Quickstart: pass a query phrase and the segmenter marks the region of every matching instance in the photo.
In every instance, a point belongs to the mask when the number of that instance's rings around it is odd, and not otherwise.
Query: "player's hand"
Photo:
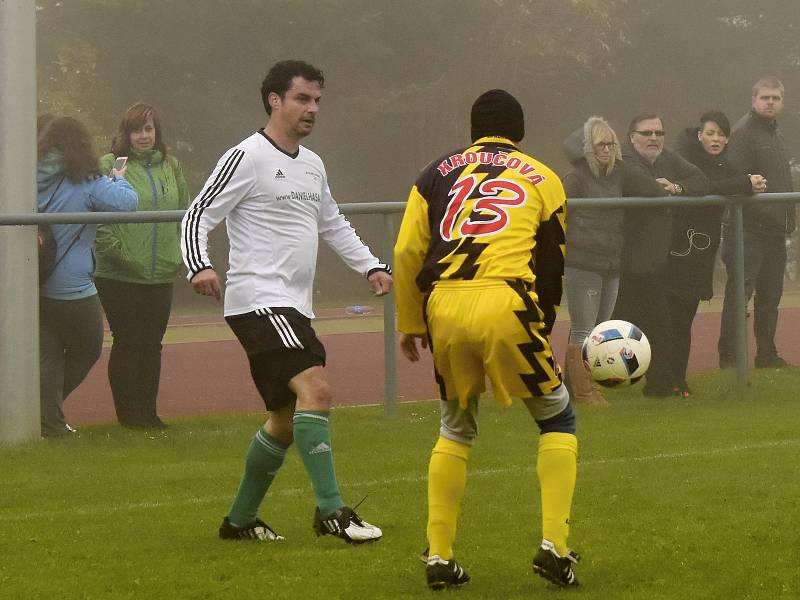
[[[393,284],[393,280],[390,274],[384,271],[376,271],[368,277],[371,292],[377,296],[381,296],[387,294],[390,290]]]
[[[208,268],[197,273],[191,280],[191,284],[195,292],[199,294],[214,297],[218,302],[221,297],[219,278],[213,269]]]
[[[411,362],[417,362],[420,358],[419,350],[416,343],[417,339],[420,340],[422,348],[428,348],[428,343],[427,336],[415,334],[401,334],[400,343],[401,350],[404,356]]]

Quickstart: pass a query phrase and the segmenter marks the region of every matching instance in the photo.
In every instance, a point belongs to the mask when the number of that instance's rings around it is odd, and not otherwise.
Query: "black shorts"
[[[226,317],[227,322],[240,342],[248,356],[252,378],[268,410],[275,410],[288,405],[296,400],[296,396],[289,387],[289,381],[299,373],[313,366],[324,366],[326,359],[325,349],[312,327],[310,319],[301,314],[295,308],[265,308],[248,313]]]

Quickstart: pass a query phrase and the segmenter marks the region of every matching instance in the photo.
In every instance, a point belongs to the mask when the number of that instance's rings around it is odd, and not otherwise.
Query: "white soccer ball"
[[[623,387],[635,383],[644,376],[649,366],[651,357],[651,348],[646,336],[636,325],[623,320],[610,320],[598,324],[583,342],[582,351],[583,362],[593,378],[598,384],[608,387]]]

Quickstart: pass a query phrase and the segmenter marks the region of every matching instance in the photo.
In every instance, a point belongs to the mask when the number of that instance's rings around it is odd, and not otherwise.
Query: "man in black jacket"
[[[786,263],[786,237],[795,230],[795,206],[791,204],[773,204],[758,206],[756,202],[744,210],[744,268],[746,303],[755,291],[754,308],[754,328],[756,343],[755,366],[759,368],[778,368],[787,366],[786,361],[779,356],[774,342]],[[733,128],[728,149],[729,160],[743,173],[760,173],[767,179],[767,192],[793,192],[793,183],[785,143],[776,121],[783,108],[784,86],[777,78],[770,77],[758,81],[753,87],[752,108]],[[733,270],[734,242],[729,224],[724,224],[721,257],[727,268],[727,278],[718,351],[720,368],[729,368],[735,365],[735,328]]]
[[[619,292],[612,318],[632,322],[643,330],[651,345],[652,357],[644,392],[646,396],[669,397],[680,382],[674,381],[671,364],[673,342],[668,298],[669,282],[665,275],[665,271],[672,232],[672,207],[626,207],[623,223],[623,243]],[[698,168],[664,146],[665,133],[662,119],[657,114],[643,113],[632,119],[628,132],[630,144],[623,152],[623,159],[659,182],[669,195],[701,196],[708,194],[708,180]]]

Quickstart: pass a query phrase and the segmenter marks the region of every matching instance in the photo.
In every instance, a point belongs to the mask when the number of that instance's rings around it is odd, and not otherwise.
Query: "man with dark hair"
[[[774,341],[787,257],[786,252],[786,237],[795,230],[795,204],[768,204],[760,207],[757,200],[744,210],[744,270],[746,302],[754,295],[754,329],[756,344],[755,366],[759,368],[779,368],[787,366],[787,362],[778,354]],[[784,107],[784,86],[777,78],[769,77],[756,82],[753,87],[751,111],[734,125],[728,146],[728,158],[742,173],[763,175],[767,182],[766,192],[792,192],[794,188],[785,142],[776,120]],[[729,222],[723,224],[723,238],[721,256],[727,271],[727,278],[718,347],[720,368],[729,368],[735,365],[735,293],[733,275],[734,242]]]
[[[197,293],[220,299],[220,282],[208,256],[208,233],[225,218],[230,242],[229,268],[225,299],[225,318],[246,351],[253,380],[265,403],[269,418],[253,437],[236,497],[218,532],[222,539],[283,540],[256,513],[281,465],[289,446],[295,441],[312,484],[317,504],[312,525],[318,535],[332,534],[352,544],[373,541],[382,537],[381,529],[362,520],[341,498],[333,464],[329,418],[332,394],[324,373],[325,349],[312,328],[312,294],[319,236],[353,269],[364,275],[375,295],[387,294],[392,284],[389,267],[373,256],[341,213],[330,192],[325,168],[320,158],[299,143],[313,130],[322,94],[322,73],[307,63],[286,60],[275,65],[264,80],[265,107],[269,116],[267,125],[224,154],[182,221],[182,251],[190,282]]]
[[[672,395],[676,386],[671,365],[672,329],[670,325],[668,298],[669,284],[665,274],[673,226],[673,207],[626,207],[623,222],[623,244],[620,268],[620,287],[612,318],[632,322],[644,332],[651,344],[652,356],[643,393],[648,396],[665,397]],[[623,149],[623,159],[660,183],[668,195],[702,196],[708,193],[708,181],[700,170],[674,152],[664,147],[665,133],[662,119],[655,113],[642,113],[632,120],[628,129],[628,143]]]
[[[570,512],[576,476],[577,443],[574,413],[552,353],[550,334],[561,298],[564,263],[565,192],[557,174],[516,147],[524,136],[524,116],[519,102],[506,91],[495,89],[482,94],[473,104],[471,116],[472,144],[441,156],[422,172],[412,188],[395,249],[398,317],[402,353],[411,361],[419,360],[418,339],[424,348],[430,343],[441,399],[440,435],[431,454],[428,477],[427,584],[432,590],[462,585],[471,579],[452,556],[460,503],[464,492],[469,451],[477,435],[478,399],[489,376],[496,401],[509,406],[513,396],[522,400],[540,429],[537,469],[541,489],[543,537],[533,561],[534,572],[561,586],[577,585],[573,567],[579,558],[567,545]]]
[[[270,94],[275,93],[283,100],[287,91],[291,88],[294,78],[298,76],[307,81],[318,83],[320,89],[324,88],[324,76],[322,71],[303,61],[291,60],[285,60],[277,63],[272,67],[262,82],[261,91],[262,101],[268,116],[272,114],[272,106],[269,100]]]

